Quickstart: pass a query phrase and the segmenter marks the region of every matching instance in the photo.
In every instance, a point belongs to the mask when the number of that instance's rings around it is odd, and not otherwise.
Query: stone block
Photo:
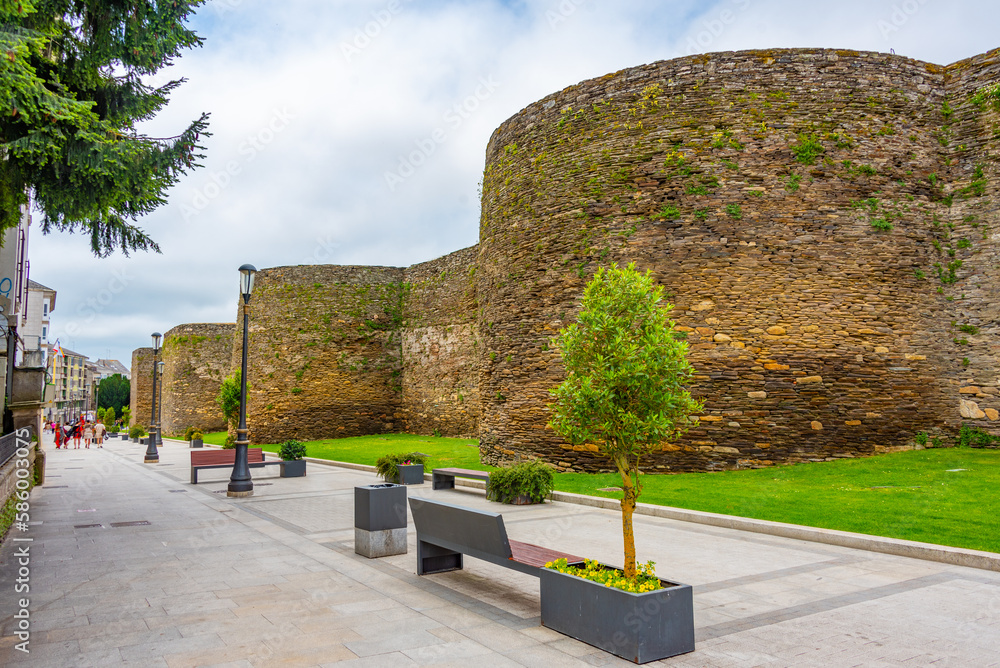
[[[355,553],[369,558],[376,558],[403,554],[407,554],[407,528],[400,528],[375,531],[368,531],[355,527]]]

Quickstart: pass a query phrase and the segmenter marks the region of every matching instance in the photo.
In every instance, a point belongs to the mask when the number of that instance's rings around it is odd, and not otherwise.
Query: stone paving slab
[[[539,625],[538,579],[470,558],[465,570],[424,577],[415,576],[415,534],[409,530],[409,554],[370,560],[353,552],[353,486],[377,482],[371,472],[310,464],[306,478],[280,479],[272,469],[255,470],[255,495],[242,500],[225,497],[228,475],[209,476],[197,486],[190,485],[187,445],[168,440],[160,451],[161,464],[142,464],[145,447],[113,440],[103,449],[84,451],[47,450],[47,484],[32,491],[30,530],[15,533],[0,549],[0,665],[65,666],[470,666],[615,666],[627,662]],[[697,651],[657,663],[672,666],[831,666],[928,665],[1000,666],[1000,573],[653,516],[636,516],[638,558],[656,560],[659,575],[694,585]],[[511,538],[621,563],[620,517],[614,510],[563,503],[513,507],[486,502],[481,489],[432,490],[429,484],[407,488],[409,494],[502,513]],[[17,651],[16,547],[30,546],[30,655]]]

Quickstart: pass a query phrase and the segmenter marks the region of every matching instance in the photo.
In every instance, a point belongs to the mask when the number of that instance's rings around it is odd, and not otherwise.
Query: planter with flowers
[[[388,482],[405,485],[420,484],[424,483],[424,467],[428,460],[428,455],[417,452],[408,453],[394,453],[383,456],[376,461],[376,468],[378,475]]]

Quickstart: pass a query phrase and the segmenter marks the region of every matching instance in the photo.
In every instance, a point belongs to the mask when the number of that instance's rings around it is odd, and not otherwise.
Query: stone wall
[[[532,104],[498,128],[488,145],[477,270],[482,456],[490,463],[540,455],[566,469],[607,469],[589,445],[571,447],[547,428],[549,392],[564,376],[550,337],[574,319],[585,282],[600,264],[635,262],[665,286],[697,372],[692,392],[706,403],[698,426],[646,464],[655,471],[719,469],[863,455],[912,443],[916,432],[954,432],[964,415],[995,432],[1000,351],[995,343],[998,231],[995,188],[997,111],[975,107],[969,94],[996,82],[996,52],[945,68],[891,55],[827,50],[776,50],[702,55],[637,67],[581,83]]]
[[[137,425],[148,430],[151,422],[152,380],[152,368],[154,355],[152,346],[133,350],[131,363],[130,396],[131,419],[129,427]]]
[[[181,436],[188,427],[194,426],[205,432],[226,430],[226,423],[215,400],[223,379],[230,374],[234,332],[234,324],[201,323],[180,325],[169,330],[164,336],[162,354],[164,365],[162,396],[162,426],[164,435]]]
[[[401,387],[400,332],[404,294],[402,268],[310,265],[259,270],[250,307],[248,418],[249,437],[253,443],[273,443],[295,438],[300,440],[385,433],[403,429],[399,417]],[[238,313],[236,334],[233,338],[232,369],[239,369],[242,346],[242,315]]]
[[[476,247],[470,247],[432,261],[412,266],[404,271],[406,294],[402,335],[402,394],[399,414],[405,431],[418,434],[474,437],[478,432],[479,409],[475,274]]]

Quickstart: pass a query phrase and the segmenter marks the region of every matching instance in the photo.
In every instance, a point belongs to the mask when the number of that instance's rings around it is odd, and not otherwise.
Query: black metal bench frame
[[[508,540],[502,514],[477,510],[431,500],[411,497],[409,501],[417,536],[417,574],[422,575],[463,569],[463,554],[537,577],[539,570],[546,562],[565,557],[569,563],[581,563],[583,558],[530,544]]]
[[[432,489],[436,490],[441,489],[455,489],[455,478],[460,477],[488,481],[489,477],[489,472],[463,469],[453,469],[443,468],[443,469],[432,469]]]

